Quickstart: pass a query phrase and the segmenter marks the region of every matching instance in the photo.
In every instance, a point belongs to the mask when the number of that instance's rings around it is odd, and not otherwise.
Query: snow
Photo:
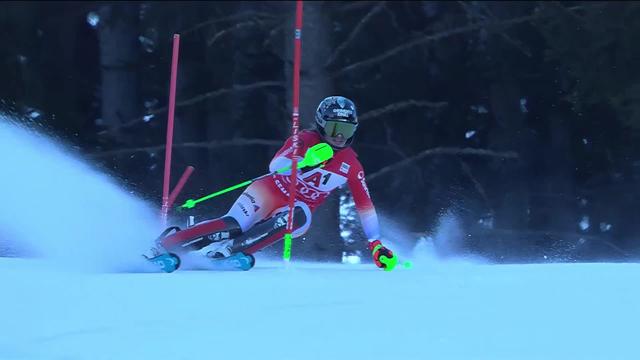
[[[606,232],[612,229],[612,225],[605,222],[600,222],[600,228],[601,232]]]
[[[588,230],[590,226],[589,217],[585,215],[584,215],[579,223],[579,225],[580,229],[584,231]]]
[[[130,267],[131,261],[137,260],[137,255],[148,248],[150,239],[154,239],[161,230],[157,211],[148,203],[132,196],[118,180],[106,174],[84,161],[68,147],[30,128],[17,127],[9,118],[0,115],[0,162],[7,173],[0,177],[3,204],[0,208],[0,244],[24,254],[43,257],[60,265],[96,270],[113,270]]]
[[[472,265],[461,263],[416,263],[414,268],[383,272],[366,265],[294,263],[287,269],[278,263],[261,262],[250,272],[179,271],[171,274],[143,273],[83,273],[57,270],[35,260],[0,258],[0,280],[5,294],[0,298],[3,323],[0,333],[0,359],[229,359],[373,359],[381,356],[402,359],[633,359],[640,355],[635,340],[639,317],[637,279],[640,274],[640,266],[633,264]]]
[[[471,110],[476,112],[479,114],[484,114],[488,113],[488,111],[486,107],[482,105],[473,105],[469,108],[471,108]]]
[[[522,113],[526,113],[528,112],[527,105],[527,99],[525,98],[521,98],[519,103],[520,105],[520,109]]]
[[[426,240],[412,250],[393,245],[403,260],[412,260],[414,268],[382,272],[371,264],[326,264],[298,262],[294,249],[293,263],[287,265],[258,256],[257,267],[247,272],[198,271],[187,265],[171,275],[153,271],[139,255],[159,231],[157,209],[129,194],[118,182],[81,160],[62,145],[42,135],[13,126],[10,119],[0,116],[0,160],[10,172],[0,177],[4,205],[0,209],[0,245],[8,246],[23,258],[0,258],[0,359],[112,360],[141,359],[375,359],[379,358],[410,359],[640,359],[640,348],[635,344],[640,316],[638,301],[639,264],[572,264],[494,265],[466,260],[438,260]],[[464,234],[454,218],[443,217],[433,237],[441,244]],[[384,225],[398,235],[402,229]]]
[[[93,28],[96,28],[98,25],[100,21],[100,19],[99,15],[95,12],[89,12],[86,17],[86,20],[89,25]]]

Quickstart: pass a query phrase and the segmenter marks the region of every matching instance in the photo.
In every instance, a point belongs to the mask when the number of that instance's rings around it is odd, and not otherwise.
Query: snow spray
[[[7,115],[0,114],[0,162],[4,168],[0,183],[2,193],[2,204],[0,208],[0,242],[19,256],[37,257],[48,260],[53,264],[67,268],[105,271],[115,271],[138,263],[141,253],[146,250],[160,230],[158,211],[143,201],[122,189],[113,178],[99,171],[81,159],[79,154],[74,155],[69,147],[32,129],[17,125],[14,119]]]

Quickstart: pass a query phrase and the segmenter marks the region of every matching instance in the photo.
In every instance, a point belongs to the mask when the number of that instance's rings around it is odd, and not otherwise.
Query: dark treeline
[[[338,2],[305,2],[301,99],[301,122],[311,128],[316,104],[327,95],[340,94],[353,99],[359,107],[361,124],[354,146],[367,172],[372,197],[380,214],[420,235],[432,235],[445,213],[456,217],[461,230],[457,248],[504,261],[631,259],[639,248],[640,156],[637,144],[640,113],[640,4],[636,2],[458,2],[454,1]],[[125,187],[158,204],[161,196],[172,34],[181,34],[173,169],[173,184],[188,164],[197,168],[180,200],[196,197],[265,173],[270,158],[290,132],[294,2],[7,2],[0,9],[1,108],[77,146],[85,157],[121,179]],[[332,256],[338,240],[338,193],[318,213],[310,239],[320,234],[327,239],[310,245]],[[197,210],[200,217],[221,215],[238,195],[232,193]]]

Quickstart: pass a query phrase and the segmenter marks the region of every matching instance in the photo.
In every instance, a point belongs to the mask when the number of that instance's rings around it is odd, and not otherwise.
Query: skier
[[[313,212],[335,188],[347,183],[352,193],[374,262],[380,268],[386,268],[388,263],[384,259],[396,260],[392,251],[381,244],[378,219],[366,185],[364,172],[355,152],[351,147],[358,124],[356,108],[352,101],[342,96],[330,96],[321,101],[317,108],[315,118],[316,127],[312,130],[304,130],[299,133],[299,154],[305,154],[309,148],[322,142],[328,143],[334,149],[334,157],[315,166],[298,169],[293,224],[293,239],[302,236],[310,226]],[[165,231],[156,243],[167,252],[178,254],[187,251],[199,251],[214,259],[224,259],[238,254],[250,257],[251,262],[245,269],[252,267],[255,261],[252,254],[284,238],[288,214],[290,179],[290,169],[253,182],[238,198],[227,213],[220,218],[204,221],[183,230],[173,226]],[[292,162],[293,145],[291,136],[275,155],[269,166],[271,172],[290,166]],[[154,249],[151,260],[162,253]]]

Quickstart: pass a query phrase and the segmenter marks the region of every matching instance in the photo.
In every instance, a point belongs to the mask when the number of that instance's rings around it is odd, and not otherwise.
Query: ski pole
[[[313,146],[308,149],[303,160],[299,164],[300,168],[311,166],[315,166],[333,157],[333,150],[330,145],[324,143],[320,143]],[[189,209],[194,207],[199,203],[234,190],[248,185],[256,181],[272,175],[285,172],[289,170],[291,166],[288,166],[258,177],[224,189],[205,196],[198,199],[190,199],[178,208],[181,209]]]

